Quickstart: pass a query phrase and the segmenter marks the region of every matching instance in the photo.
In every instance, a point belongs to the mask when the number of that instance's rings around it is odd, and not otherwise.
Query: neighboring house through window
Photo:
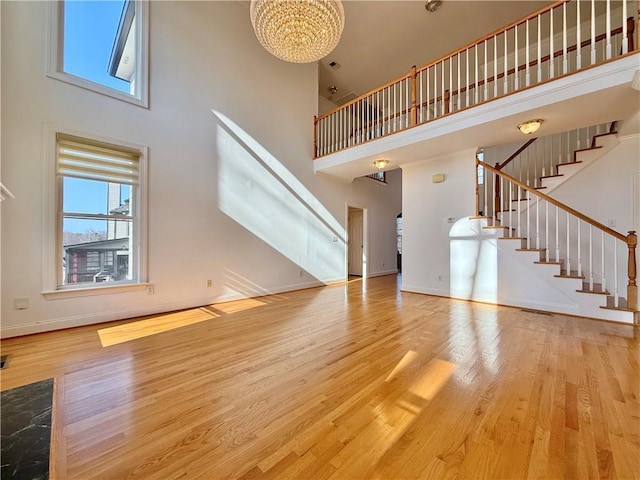
[[[147,93],[148,51],[147,45],[148,31],[148,2],[131,0],[97,1],[75,0],[50,2],[50,46],[48,62],[48,75],[75,85],[146,107],[148,103]]]

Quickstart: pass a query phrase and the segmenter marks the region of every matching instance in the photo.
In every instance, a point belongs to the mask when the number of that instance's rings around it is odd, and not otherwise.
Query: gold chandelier
[[[285,61],[295,63],[311,63],[319,60],[327,55],[336,47],[344,26],[344,12],[341,0],[251,0],[250,15],[254,30],[259,41],[265,49],[275,56]]]

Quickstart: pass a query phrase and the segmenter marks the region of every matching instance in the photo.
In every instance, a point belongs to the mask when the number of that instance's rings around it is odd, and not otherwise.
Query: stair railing
[[[314,158],[326,155],[416,126],[455,112],[463,110],[549,80],[561,77],[635,51],[639,42],[634,40],[636,18],[637,0],[561,0],[463,47],[448,55],[419,68],[414,66],[408,73],[349,102],[323,115],[314,118]]]
[[[505,227],[505,237],[522,238],[526,243],[526,250],[540,250],[542,263],[560,263],[564,276],[584,279],[585,291],[609,294],[608,287],[613,289],[611,296],[613,307],[622,307],[634,311],[638,311],[638,297],[636,259],[637,234],[631,230],[626,236],[581,213],[504,172],[476,158],[476,168],[483,170],[482,176],[495,175],[499,180],[502,198],[496,202],[494,189],[490,201],[485,201],[485,211],[478,210],[476,214],[494,219],[495,223]],[[626,304],[622,304],[619,292],[620,278],[624,278],[624,257],[619,252],[624,250],[621,243],[626,246],[627,295]],[[527,207],[523,211],[517,206],[521,202],[527,202]],[[477,192],[476,205],[481,205]]]
[[[496,161],[504,150],[499,147],[484,148],[484,160],[491,164],[495,162],[495,168],[508,174],[522,182],[535,188],[542,188],[542,179],[559,175],[558,166],[577,162],[576,152],[590,149],[595,147],[596,137],[612,132],[608,124],[601,124],[531,139],[527,141],[505,160],[501,162]],[[500,197],[499,182],[494,181],[494,186],[498,198]]]

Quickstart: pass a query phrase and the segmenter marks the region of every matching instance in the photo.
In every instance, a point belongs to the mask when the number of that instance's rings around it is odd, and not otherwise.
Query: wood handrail
[[[529,140],[524,144],[515,152],[508,158],[503,162],[499,164],[496,168],[499,170],[501,170],[505,167],[526,149],[526,148],[537,140],[537,137]]]
[[[551,197],[540,192],[534,188],[529,186],[513,177],[499,170],[480,160],[476,159],[476,164],[481,165],[487,170],[504,178],[523,189],[528,191],[538,197],[539,197],[553,205],[558,207],[574,216],[616,238],[626,243],[628,242],[628,237],[579,212],[565,204]]]

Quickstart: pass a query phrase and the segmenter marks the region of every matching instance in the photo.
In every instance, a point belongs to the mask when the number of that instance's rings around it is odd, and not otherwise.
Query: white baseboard
[[[97,324],[149,315],[164,313],[207,305],[288,292],[304,289],[318,287],[328,284],[345,280],[345,278],[331,279],[322,282],[316,280],[280,286],[275,288],[255,290],[246,295],[240,294],[229,294],[216,297],[202,297],[185,300],[164,303],[137,309],[115,310],[107,312],[95,313],[64,317],[28,323],[14,326],[2,327],[0,334],[0,338],[7,338],[64,329]]]
[[[391,269],[393,270],[387,270],[373,273],[369,273],[368,278],[370,278],[382,276],[397,274],[399,270],[395,269]]]

